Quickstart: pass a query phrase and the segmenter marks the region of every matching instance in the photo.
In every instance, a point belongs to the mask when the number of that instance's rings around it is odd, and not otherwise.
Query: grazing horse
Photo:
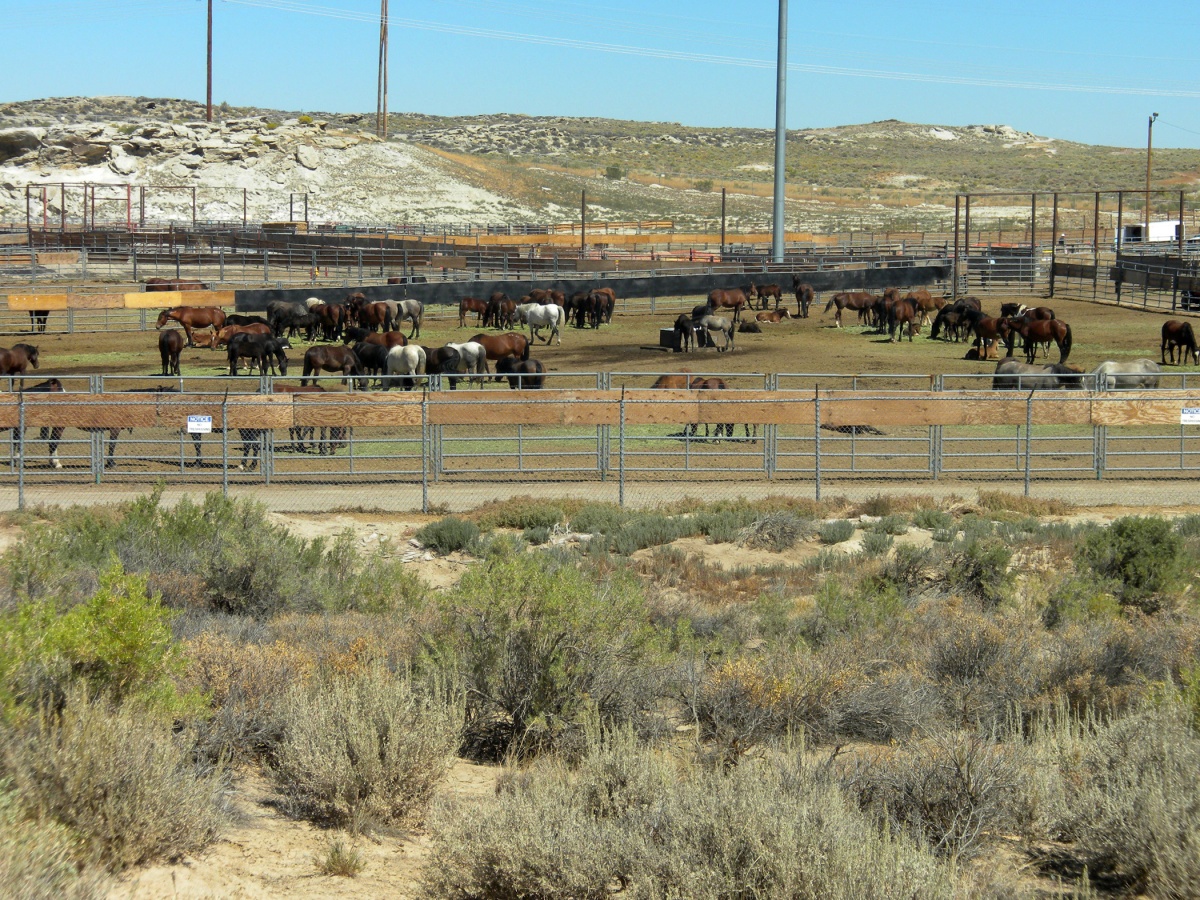
[[[308,349],[305,354],[303,364],[303,376],[300,383],[305,386],[310,376],[323,371],[343,373],[343,384],[351,377],[358,377],[359,387],[364,390],[369,386],[360,360],[350,347],[344,345],[339,347],[329,346],[315,346]]]
[[[37,347],[26,343],[17,343],[10,349],[0,348],[0,375],[24,375],[29,366],[37,370],[39,363],[39,355]]]
[[[413,299],[405,299],[397,301],[385,301],[389,306],[392,312],[392,326],[388,330],[401,328],[402,323],[407,319],[411,322],[412,328],[408,337],[410,339],[419,338],[423,315],[424,306],[420,301]]]
[[[998,344],[1003,342],[1011,353],[1013,337],[1012,327],[1008,319],[987,316],[971,310],[967,310],[962,313],[962,321],[967,325],[967,334],[974,332],[975,338],[971,345],[979,350],[979,359],[986,360],[994,351],[998,353]]]
[[[559,324],[562,317],[562,308],[554,304],[545,304],[527,303],[517,306],[517,312],[521,323],[529,325],[531,342],[536,340],[538,331],[542,328],[549,328],[549,333],[544,341],[549,345],[551,338],[557,336],[561,345],[561,334],[559,328]]]
[[[601,310],[601,317],[604,323],[611,323],[612,317],[615,311],[616,299],[615,293],[613,289],[609,287],[594,288],[591,292],[592,295],[601,295],[603,299]]]
[[[789,318],[790,314],[786,308],[776,308],[775,310],[756,313],[755,320],[761,322],[779,323],[784,319]]]
[[[396,346],[403,346],[408,343],[408,339],[400,331],[376,332],[367,329],[350,326],[343,330],[343,344],[357,343],[362,342],[379,345],[389,349]]]
[[[170,321],[177,321],[184,330],[187,337],[187,347],[195,346],[193,338],[192,329],[210,327],[217,331],[226,324],[226,313],[218,307],[193,307],[181,306],[161,311],[156,323],[156,329],[161,329]]]
[[[226,325],[220,329],[213,331],[208,345],[211,350],[227,344],[236,334],[254,334],[271,335],[271,328],[263,322],[249,325]],[[179,330],[171,329],[162,333],[163,336]]]
[[[227,314],[225,320],[225,325],[237,325],[268,324],[267,320],[263,317],[254,315],[234,314]]]
[[[152,277],[146,280],[144,289],[148,292],[154,292],[200,290],[207,290],[207,285],[201,281]]]
[[[158,344],[162,365],[162,376],[180,375],[180,360],[181,352],[184,346],[184,338],[178,329],[169,329],[159,333]]]
[[[460,371],[461,359],[459,352],[448,345],[437,348],[422,347],[426,354],[426,373],[430,375],[441,374],[450,376]],[[450,389],[455,390],[457,379],[452,377],[448,379]]]
[[[1162,354],[1161,361],[1163,365],[1167,364],[1167,352],[1170,351],[1170,364],[1185,364],[1189,352],[1193,359],[1193,365],[1200,365],[1200,353],[1190,321],[1169,320],[1163,323],[1161,331],[1162,342],[1161,346]],[[1177,348],[1180,360],[1176,363]]]
[[[387,377],[384,381],[383,390],[389,390],[396,376],[402,376],[401,384],[405,390],[411,390],[414,386],[417,379],[413,376],[424,375],[426,371],[426,353],[421,346],[414,344],[395,347],[387,352],[386,365]]]
[[[1158,388],[1162,369],[1158,362],[1144,358],[1131,361],[1104,361],[1090,373],[1096,378],[1096,390],[1107,391],[1144,388],[1153,389]]]
[[[797,317],[804,318],[808,318],[810,307],[814,300],[815,294],[814,290],[811,284],[799,280],[798,276],[793,276],[793,287],[797,302]]]
[[[476,381],[481,387],[485,380],[482,376],[490,374],[487,364],[487,352],[483,345],[474,341],[458,343],[446,343],[446,347],[456,351],[459,357],[459,364],[458,371],[476,377],[467,379]],[[452,390],[457,379],[451,378],[450,381]],[[560,309],[556,306],[551,307],[555,310]]]
[[[389,303],[382,301],[377,301],[364,304],[359,308],[357,320],[359,326],[373,331],[379,329],[383,331],[392,331],[394,326],[394,309]]]
[[[533,359],[519,360],[514,356],[510,355],[500,358],[496,363],[496,381],[500,381],[503,377],[507,376],[510,389],[542,389],[545,381],[545,367],[540,361]]]
[[[926,288],[918,288],[907,293],[903,299],[913,301],[920,313],[919,325],[923,325],[928,321],[931,311],[935,316],[945,305],[946,301],[944,297],[933,297]]]
[[[992,390],[1043,390],[1066,389],[1082,390],[1084,386],[1084,376],[1082,370],[1064,364],[1052,364],[1044,366],[1034,365],[1006,357],[998,363],[993,377]]]
[[[680,314],[675,321],[673,329],[673,344],[676,352],[688,352],[690,347],[695,347],[697,342],[694,321],[685,314]]]
[[[734,322],[719,316],[711,315],[706,315],[697,322],[692,323],[697,335],[697,345],[704,345],[700,338],[701,333],[706,334],[709,342],[714,332],[721,335],[723,339],[721,344],[711,341],[719,352],[723,352],[728,349],[734,349],[736,328]]]
[[[379,377],[382,384],[382,375],[386,373],[388,355],[392,349],[380,344],[362,341],[354,344],[352,349],[362,365],[364,373]]]
[[[466,297],[460,300],[459,309],[459,327],[465,327],[467,315],[472,312],[477,315],[477,325],[484,325],[484,317],[488,307],[487,301],[480,298],[470,297]]]
[[[834,294],[823,310],[823,314],[828,312],[831,308],[835,309],[835,327],[842,327],[842,313],[844,309],[850,309],[859,312],[861,320],[863,311],[872,308],[878,298],[867,292],[839,292]]]
[[[707,303],[710,314],[714,314],[721,309],[734,309],[733,320],[735,324],[740,320],[741,311],[748,305],[748,298],[742,290],[736,289],[729,290],[723,289],[714,289],[708,294]]]
[[[286,340],[268,335],[243,333],[235,335],[231,338],[227,346],[227,356],[230,376],[238,376],[238,361],[243,358],[251,359],[250,368],[258,367],[260,374],[265,375],[268,369],[275,375],[275,365],[278,364],[280,375],[286,375],[288,361],[284,351],[291,348]]]
[[[62,465],[57,456],[57,451],[64,429],[61,425],[50,428],[45,427],[41,429],[40,439],[49,441],[49,465],[56,469],[61,469]],[[52,378],[24,389],[24,392],[49,393],[64,393],[64,388],[60,380],[56,378]],[[16,458],[23,455],[23,434],[20,428],[15,427],[11,428],[11,458]]]
[[[896,333],[898,327],[902,339],[905,326],[907,326],[909,342],[912,342],[914,331],[919,330],[921,315],[916,303],[903,297],[903,299],[894,299],[887,311],[887,323],[890,343],[894,343],[896,339]]]
[[[511,332],[498,335],[490,335],[483,332],[472,337],[470,341],[480,344],[485,348],[487,360],[498,360],[508,355],[512,355],[523,361],[529,359],[530,342],[523,334]]]
[[[1060,353],[1059,363],[1065,363],[1072,347],[1072,333],[1069,324],[1061,320],[1030,320],[1023,317],[1004,321],[1009,321],[1013,333],[1022,337],[1027,362],[1032,364],[1035,359],[1038,345],[1045,345],[1047,354],[1050,343],[1055,343]],[[1012,346],[1010,342],[1009,356],[1012,352]]]
[[[30,321],[31,333],[45,333],[47,329],[50,310],[28,310]]]
[[[316,316],[321,331],[321,335],[324,340],[333,341],[339,339],[346,322],[346,310],[342,305],[320,303],[310,308],[310,312]]]

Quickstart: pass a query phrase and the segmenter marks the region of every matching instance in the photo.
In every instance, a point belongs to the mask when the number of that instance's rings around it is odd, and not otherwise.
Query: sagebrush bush
[[[101,874],[79,864],[79,840],[66,827],[53,822],[32,820],[5,783],[0,782],[0,896],[22,900],[98,900],[107,894]]]
[[[1167,603],[1166,594],[1175,589],[1182,576],[1182,539],[1167,520],[1157,517],[1124,517],[1114,521],[1109,527],[1097,530],[1086,536],[1078,548],[1077,559],[1080,565],[1113,582],[1118,599],[1124,605],[1135,606],[1145,612],[1156,612]]]
[[[869,556],[881,556],[888,553],[892,546],[894,539],[891,534],[876,532],[869,532],[863,535],[862,544],[863,553]]]
[[[445,775],[461,737],[463,706],[460,698],[435,686],[424,691],[378,666],[364,672],[333,677],[292,689],[278,708],[282,734],[271,773],[290,813],[325,824],[361,831],[384,825],[419,823],[436,787]]]
[[[851,521],[842,519],[825,522],[819,526],[818,533],[821,542],[827,544],[837,544],[848,540],[854,535],[855,527]]]
[[[1012,549],[1003,541],[994,537],[972,537],[958,543],[950,552],[942,581],[949,590],[982,603],[986,606],[994,606],[1002,600],[1014,577],[1007,568],[1012,556]]]
[[[467,813],[450,802],[438,808],[433,819],[433,848],[423,887],[429,897],[459,900],[470,898],[567,897],[594,900],[610,897],[617,887],[633,896],[653,898],[748,897],[775,900],[798,897],[835,897],[841,899],[954,897],[959,887],[955,872],[905,837],[882,832],[851,805],[836,787],[801,765],[798,754],[737,767],[728,772],[676,765],[649,749],[625,742],[615,747],[593,750],[577,774],[549,764],[509,778],[496,795]]]
[[[443,554],[468,549],[479,537],[481,529],[473,522],[452,516],[429,523],[417,530],[415,537],[422,545]]]
[[[613,532],[628,519],[628,514],[617,506],[609,504],[588,504],[583,506],[570,517],[570,529],[578,533],[595,534],[608,534]]]
[[[789,511],[780,511],[766,514],[757,518],[742,531],[742,541],[747,547],[782,552],[792,548],[798,541],[806,539],[813,534],[814,528],[811,520],[802,519]]]
[[[907,533],[908,529],[908,521],[905,516],[897,514],[892,514],[881,517],[877,522],[871,524],[869,531],[876,533],[892,535],[902,535]]]
[[[943,510],[925,507],[917,510],[913,513],[913,524],[917,527],[929,530],[942,529],[948,528],[953,522],[953,516]]]
[[[522,530],[533,528],[542,528],[551,529],[565,520],[563,504],[539,500],[527,495],[520,495],[485,505],[475,512],[473,516],[482,529],[508,528]]]
[[[334,836],[328,843],[325,852],[314,857],[314,863],[319,873],[326,876],[354,878],[365,869],[365,862],[360,851],[340,836]]]
[[[60,712],[43,710],[35,719],[6,731],[3,742],[3,769],[11,775],[13,789],[21,804],[35,817],[63,825],[80,841],[84,855],[114,872],[158,858],[174,859],[200,849],[215,839],[227,824],[229,813],[229,786],[225,769],[196,763],[186,732],[174,735],[169,725],[130,704],[115,705],[91,700],[79,690],[67,697]]]

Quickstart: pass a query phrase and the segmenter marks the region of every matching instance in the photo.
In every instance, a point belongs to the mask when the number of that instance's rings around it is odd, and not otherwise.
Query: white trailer
[[[1127,224],[1122,226],[1120,243],[1124,245],[1129,244],[1171,242],[1178,241],[1180,230],[1180,220],[1149,222],[1148,231],[1145,223]]]

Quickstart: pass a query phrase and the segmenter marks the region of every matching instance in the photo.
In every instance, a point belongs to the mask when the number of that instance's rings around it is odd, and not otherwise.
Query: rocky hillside
[[[392,114],[387,142],[376,139],[372,115],[219,107],[213,123],[205,123],[202,103],[164,98],[72,97],[0,105],[0,221],[24,221],[26,185],[85,183],[196,187],[199,219],[240,222],[244,197],[251,221],[286,219],[292,195],[302,210],[306,194],[310,220],[363,223],[475,223],[568,221],[577,217],[580,191],[586,191],[593,219],[671,219],[684,227],[710,227],[717,215],[716,190],[727,187],[731,228],[762,228],[769,222],[774,132],[760,129],[710,129],[606,119],[502,115],[456,118],[411,114]],[[932,230],[944,227],[956,190],[1089,190],[1137,186],[1144,175],[1144,152],[1060,142],[1002,125],[930,126],[888,121],[833,129],[796,130],[788,135],[789,227],[805,230],[868,228]],[[1200,177],[1200,151],[1163,150],[1155,153],[1155,180],[1188,188]],[[148,219],[191,219],[191,191],[147,191]],[[59,215],[55,190],[49,190],[47,215]]]

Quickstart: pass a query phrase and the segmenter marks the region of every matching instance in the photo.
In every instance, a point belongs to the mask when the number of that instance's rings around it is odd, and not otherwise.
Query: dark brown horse
[[[170,321],[177,321],[184,330],[187,337],[187,343],[189,347],[195,346],[193,338],[192,329],[210,327],[217,331],[225,325],[226,313],[218,307],[195,307],[181,306],[161,311],[156,323],[156,329],[161,329]]]
[[[309,312],[316,316],[321,330],[322,339],[333,341],[339,339],[346,322],[346,308],[340,304],[322,304],[313,305]]]
[[[530,342],[524,335],[514,332],[508,332],[500,335],[481,333],[476,335],[469,340],[480,344],[485,348],[487,360],[498,360],[510,355],[514,356],[522,361],[529,360]]]
[[[707,305],[713,313],[720,309],[734,309],[733,321],[738,323],[742,311],[748,304],[748,298],[742,290],[736,289],[714,289],[708,294]]]
[[[39,362],[38,350],[35,346],[24,343],[17,343],[10,349],[0,348],[0,375],[23,375],[30,366],[37,370]]]
[[[385,302],[377,301],[364,304],[358,311],[358,326],[372,330],[381,329],[385,331],[391,331],[394,326],[394,320],[392,308]]]
[[[487,301],[480,298],[470,297],[466,297],[460,300],[459,309],[459,327],[465,327],[467,315],[474,312],[477,316],[477,325],[481,325],[487,310]]]
[[[805,282],[799,281],[798,277],[794,276],[793,281],[794,290],[797,301],[797,317],[806,318],[809,316],[809,309],[814,300],[815,294],[814,290],[811,284]]]
[[[946,300],[941,296],[933,297],[926,288],[918,288],[907,293],[903,299],[913,301],[920,313],[920,325],[924,325],[929,319],[931,314],[935,315],[945,306]]]
[[[1200,365],[1200,353],[1190,321],[1168,320],[1162,325],[1161,334],[1162,364],[1167,364],[1167,354],[1169,350],[1171,364],[1185,364],[1189,352],[1193,359],[1193,365]],[[1179,360],[1176,362],[1177,348]]]
[[[373,332],[364,328],[349,327],[344,330],[343,337],[344,344],[351,344],[361,342],[378,345],[390,349],[396,346],[404,346],[408,344],[408,338],[400,331]]]
[[[332,372],[340,372],[344,375],[343,382],[350,377],[359,377],[359,389],[366,389],[368,385],[360,360],[351,348],[344,346],[319,346],[311,347],[305,352],[301,386],[305,385],[308,378],[312,375],[323,371]]]
[[[831,308],[835,309],[835,327],[842,327],[842,313],[844,309],[850,309],[860,313],[860,318],[863,310],[870,309],[876,302],[878,298],[867,292],[838,292],[833,295],[827,304],[823,312],[828,312]]]
[[[28,310],[31,328],[31,333],[45,333],[47,329],[48,321],[50,310]]]
[[[159,292],[172,291],[207,290],[207,285],[199,281],[191,280],[151,277],[146,280],[145,287],[146,292],[161,291]]]
[[[257,323],[249,325],[226,325],[218,330],[213,331],[208,345],[211,350],[227,344],[236,334],[255,334],[268,335],[272,334],[270,327],[264,323]],[[173,333],[178,334],[178,329],[169,329],[161,334],[160,341],[161,348],[161,338]],[[182,342],[182,338],[178,339]]]
[[[65,429],[63,426],[41,427],[40,434],[40,439],[49,442],[49,465],[56,469],[61,469],[62,465],[58,458],[57,450]],[[64,387],[59,379],[52,378],[27,388],[23,388],[23,392],[50,393],[64,393]],[[11,458],[15,460],[19,456],[23,456],[23,434],[21,429],[15,427],[11,429],[12,442]]]
[[[510,389],[542,389],[545,381],[545,366],[539,361],[534,359],[518,360],[516,356],[508,355],[497,360],[495,369],[496,373],[495,380],[500,381],[506,376],[509,382]]]
[[[1052,342],[1057,345],[1060,355],[1059,363],[1065,363],[1072,347],[1072,334],[1069,324],[1061,320],[1030,320],[1023,317],[1009,320],[1013,333],[1022,337],[1027,362],[1031,364],[1035,361],[1038,345],[1045,345],[1047,355],[1049,346]],[[1010,344],[1009,356],[1012,349]]]
[[[609,287],[594,288],[591,292],[592,296],[601,295],[603,299],[600,313],[603,323],[611,323],[612,317],[615,311],[616,299],[615,293],[613,289]]]
[[[745,291],[752,302],[755,298],[760,301],[759,308],[766,311],[769,307],[768,300],[774,298],[775,306],[777,310],[782,299],[782,293],[779,284],[772,284],[760,285],[755,282],[751,281]]]
[[[903,339],[904,328],[907,326],[909,342],[912,342],[914,332],[920,329],[921,313],[916,303],[906,298],[894,299],[887,311],[887,324],[889,336],[889,342],[895,342],[898,328]]]
[[[184,338],[178,329],[169,329],[159,333],[158,343],[162,365],[162,375],[180,375],[180,357],[184,344]]]

